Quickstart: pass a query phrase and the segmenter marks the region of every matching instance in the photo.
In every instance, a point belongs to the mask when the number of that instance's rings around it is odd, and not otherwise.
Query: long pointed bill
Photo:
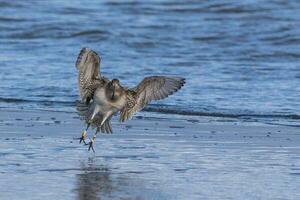
[[[115,88],[116,87],[112,86],[112,95],[111,99],[114,99],[115,93]]]

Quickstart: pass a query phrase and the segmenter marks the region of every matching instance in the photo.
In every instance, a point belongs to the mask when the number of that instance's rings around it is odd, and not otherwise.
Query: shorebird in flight
[[[185,79],[180,77],[152,76],[144,78],[136,87],[129,89],[120,85],[119,79],[114,79],[110,81],[105,77],[101,76],[100,71],[101,58],[97,54],[96,52],[88,48],[83,48],[79,54],[76,63],[76,67],[79,71],[78,82],[81,101],[77,103],[77,109],[81,119],[85,121],[87,125],[80,138],[80,143],[83,142],[89,146],[88,150],[92,149],[94,152],[93,144],[99,131],[106,133],[112,133],[111,120],[112,117],[115,113],[120,112],[120,122],[123,122],[129,119],[137,112],[144,108],[150,101],[163,99],[180,89],[185,83]],[[87,135],[87,131],[90,126],[96,127],[96,131],[88,144],[84,141]]]

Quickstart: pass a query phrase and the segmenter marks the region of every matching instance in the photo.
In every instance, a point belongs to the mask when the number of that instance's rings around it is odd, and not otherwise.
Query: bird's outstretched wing
[[[165,98],[178,90],[185,84],[185,78],[175,77],[155,76],[151,76],[143,79],[143,81],[138,84],[135,88],[127,90],[127,95],[126,93],[127,101],[125,107],[121,110],[120,121],[123,122],[131,118],[134,113],[137,112],[146,106],[150,101],[155,100],[159,100]]]
[[[79,71],[78,82],[80,95],[83,102],[87,102],[88,103],[92,98],[95,90],[98,86],[102,84],[103,80],[101,80],[100,71],[100,64],[101,60],[97,53],[92,50],[88,48],[82,48],[78,56],[76,63],[76,67]]]

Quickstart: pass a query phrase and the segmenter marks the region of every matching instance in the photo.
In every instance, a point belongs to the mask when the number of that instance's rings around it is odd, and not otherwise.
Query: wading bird
[[[137,112],[144,108],[150,101],[163,99],[180,89],[185,83],[185,79],[180,77],[152,76],[144,78],[136,87],[129,89],[126,87],[121,86],[120,81],[117,79],[110,80],[100,75],[100,66],[101,60],[97,53],[88,48],[83,48],[79,54],[76,63],[76,67],[79,71],[78,82],[81,99],[81,101],[77,103],[77,110],[82,119],[86,122],[87,126],[80,138],[80,144],[82,141],[89,146],[89,151],[91,148],[94,152],[93,144],[99,131],[108,133],[112,133],[111,120],[112,117],[115,113],[120,112],[120,122],[123,122],[129,119]],[[96,131],[88,144],[84,141],[87,135],[87,131],[90,126],[96,127]]]

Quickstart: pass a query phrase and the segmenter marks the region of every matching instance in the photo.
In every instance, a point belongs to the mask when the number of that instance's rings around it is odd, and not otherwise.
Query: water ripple
[[[78,99],[77,76],[74,65],[79,49],[86,45],[102,54],[103,60],[101,67],[102,73],[111,78],[119,77],[122,84],[133,87],[145,76],[157,74],[165,75],[184,76],[187,80],[186,86],[176,94],[154,106],[144,109],[153,112],[232,117],[261,117],[280,118],[284,120],[299,120],[300,110],[299,98],[300,88],[299,54],[300,50],[299,15],[297,11],[300,5],[298,1],[282,2],[278,1],[260,2],[251,0],[222,2],[216,0],[208,1],[194,1],[176,2],[168,0],[162,0],[150,2],[142,1],[93,1],[88,4],[78,1],[69,2],[53,1],[9,1],[5,0],[0,2],[1,11],[0,18],[0,51],[1,72],[0,108],[21,108],[63,110],[71,110],[74,102]],[[278,112],[283,114],[278,117]]]

